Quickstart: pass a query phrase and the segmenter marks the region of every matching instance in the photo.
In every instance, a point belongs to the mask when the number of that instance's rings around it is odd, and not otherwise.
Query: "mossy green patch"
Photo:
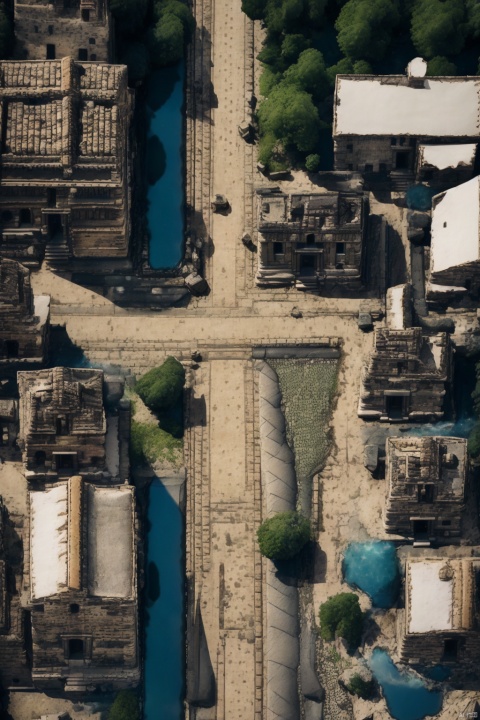
[[[150,423],[142,423],[132,419],[130,448],[131,454],[131,460],[134,465],[149,463],[152,464],[158,461],[166,461],[173,464],[178,464],[179,456],[183,448],[183,443],[181,439],[175,438],[156,424]]]

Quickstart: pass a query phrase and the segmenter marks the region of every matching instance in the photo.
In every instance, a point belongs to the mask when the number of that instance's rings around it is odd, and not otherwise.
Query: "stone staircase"
[[[307,292],[318,292],[318,277],[315,275],[311,276],[308,276],[297,278],[295,284],[296,289],[300,291]]]
[[[64,690],[67,693],[85,693],[87,690],[87,683],[83,673],[79,672],[74,672],[76,673],[72,673],[67,677]]]
[[[45,259],[48,265],[52,267],[61,266],[68,262],[70,258],[70,252],[66,241],[48,242],[45,247]]]
[[[411,185],[414,184],[414,176],[412,172],[407,171],[398,171],[392,170],[390,174],[390,178],[392,186],[392,190],[396,192],[406,192]]]

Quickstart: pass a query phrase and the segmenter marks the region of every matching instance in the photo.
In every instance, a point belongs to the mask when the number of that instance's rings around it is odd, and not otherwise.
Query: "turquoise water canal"
[[[386,651],[377,648],[373,652],[369,664],[371,670],[381,687],[390,713],[395,720],[421,720],[427,716],[435,715],[442,709],[442,692],[428,690],[424,682],[417,676],[411,673],[400,672],[391,659]]]
[[[184,520],[182,512],[160,480],[156,479],[151,483],[149,490],[146,589],[145,648],[145,695],[144,720],[179,720],[183,715],[184,675],[184,572],[183,564]]]
[[[147,216],[150,234],[149,262],[153,269],[170,269],[175,267],[181,259],[183,253],[184,231],[184,121],[183,117],[184,105],[184,64],[180,64],[154,71],[149,78],[147,86],[147,111],[149,115],[149,131],[147,143],[147,153],[148,207]]]
[[[345,552],[343,563],[343,572],[345,580],[351,587],[358,588],[370,596],[373,606],[380,608],[389,608],[395,604],[400,584],[400,572],[395,547],[392,542],[374,541],[362,543],[351,543]]]

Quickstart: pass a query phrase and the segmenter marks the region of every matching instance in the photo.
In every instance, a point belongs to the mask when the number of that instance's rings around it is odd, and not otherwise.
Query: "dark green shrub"
[[[140,720],[140,712],[138,698],[134,692],[129,690],[122,690],[117,694],[108,714],[108,720]]]
[[[338,32],[338,44],[345,55],[353,59],[364,59],[379,60],[384,57],[390,45],[392,34],[401,19],[395,0],[349,0],[342,9],[336,21],[335,26]]]
[[[280,560],[292,558],[300,552],[310,538],[311,533],[309,521],[302,515],[294,510],[289,512],[279,513],[265,520],[258,529],[257,536],[261,553],[266,557],[273,560]]]
[[[253,20],[263,19],[264,17],[267,4],[267,0],[242,0],[242,10],[247,16]]]
[[[347,684],[347,689],[352,693],[363,699],[367,699],[371,697],[374,688],[374,684],[372,680],[366,680],[359,675],[360,674],[355,674]]]
[[[148,4],[148,0],[110,0],[110,9],[115,19],[117,28],[120,32],[126,35],[132,35],[142,28],[145,18]]]
[[[121,58],[122,63],[126,64],[128,68],[128,77],[130,82],[136,82],[144,79],[149,71],[149,54],[146,45],[141,42],[135,41],[133,42],[127,43],[123,54]]]
[[[320,622],[320,631],[322,638],[329,641],[334,640],[336,636],[340,636],[346,640],[350,646],[356,648],[360,643],[363,627],[363,615],[359,604],[359,600],[357,595],[353,593],[340,593],[327,600],[320,608],[319,614]]]
[[[449,55],[454,55],[462,51],[465,42],[467,27],[465,19],[465,9],[463,0],[416,0],[413,8],[411,30],[411,35],[414,46],[423,57],[430,58],[441,56],[447,51]]]
[[[168,357],[161,367],[152,369],[139,379],[136,385],[135,390],[146,405],[153,411],[160,412],[171,409],[181,400],[185,378],[185,371],[182,365],[174,357]]]
[[[427,70],[427,76],[452,76],[457,75],[457,69],[454,63],[450,61],[445,57],[441,56],[437,56],[428,61]]]
[[[478,420],[474,426],[468,438],[468,451],[469,455],[473,458],[478,458],[480,455],[480,423]]]
[[[283,81],[273,88],[268,98],[260,104],[258,115],[261,136],[270,133],[284,146],[293,145],[301,152],[311,152],[316,146],[318,141],[320,126],[318,111],[314,104],[310,95],[295,85]]]
[[[321,159],[318,154],[311,154],[306,157],[305,164],[306,170],[313,173],[318,172],[320,164]]]

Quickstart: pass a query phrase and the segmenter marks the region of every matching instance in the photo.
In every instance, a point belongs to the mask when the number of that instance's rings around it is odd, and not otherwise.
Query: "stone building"
[[[480,290],[480,177],[476,177],[471,180],[434,197],[432,207],[430,262],[427,280],[427,300],[447,304],[456,298],[460,299],[468,294],[478,301]]]
[[[99,481],[127,480],[129,472],[128,455],[128,445],[130,428],[130,407],[128,402],[121,400],[106,416],[104,404],[104,376],[101,370],[58,368],[18,373],[20,434],[19,443],[22,449],[26,476],[29,481],[50,481],[75,475]]]
[[[477,120],[480,112],[480,84],[477,77],[425,77],[427,63],[419,57],[409,64],[406,75],[336,75],[333,130],[335,170],[360,171],[368,175],[379,173],[379,177],[389,176],[396,190],[403,190],[416,180],[425,180],[432,184],[446,187],[448,182],[462,182],[472,176],[477,143],[480,133]]]
[[[43,363],[47,358],[50,312],[50,296],[34,296],[30,282],[30,271],[17,262],[4,258],[0,258],[0,368],[3,375],[8,365],[17,368],[19,363]]]
[[[421,328],[411,328],[400,330],[381,328],[375,331],[373,352],[362,375],[358,414],[363,419],[387,421],[397,421],[438,420],[444,416],[444,398],[452,377],[452,350],[449,336],[445,333],[429,336],[424,335]]]
[[[436,558],[410,559],[406,565],[405,592],[405,610],[399,613],[399,644],[401,660],[410,664],[451,665],[453,669],[463,666],[470,671],[477,672],[480,658],[480,643],[478,598],[480,571],[480,560],[469,557],[452,559]]]
[[[464,508],[468,461],[467,459],[466,440],[452,437],[406,437],[387,437],[386,446],[386,500],[384,523],[386,532],[404,535],[421,544],[428,544],[435,541],[451,542],[453,538],[460,538],[461,532],[462,512]]]
[[[0,203],[0,251],[3,255],[20,261],[29,267],[37,267],[44,256],[51,264],[64,265],[75,259],[77,263],[95,258],[96,262],[87,264],[91,271],[112,270],[127,259],[129,252],[130,222],[130,178],[129,137],[132,97],[127,85],[127,70],[125,66],[90,63],[82,64],[67,57],[57,61],[0,61],[0,101],[2,109],[2,129]]]
[[[111,17],[106,0],[14,0],[14,17],[16,42],[15,55],[18,59],[39,60],[53,60],[72,55],[80,61],[112,62],[112,42],[113,38]]]
[[[288,196],[280,192],[266,193],[260,190],[257,195],[258,201],[257,213],[258,223],[258,268],[255,282],[262,287],[273,287],[295,285],[298,290],[319,291],[340,288],[344,290],[361,288],[364,251],[364,242],[368,212],[366,197],[362,194],[343,192],[328,192],[320,194],[295,194]]]
[[[136,523],[134,488],[128,485],[101,487],[84,481],[77,475],[41,490],[29,492],[29,587],[32,637],[32,678],[36,689],[75,692],[91,691],[101,687],[110,690],[136,686],[140,679],[137,588]]]

